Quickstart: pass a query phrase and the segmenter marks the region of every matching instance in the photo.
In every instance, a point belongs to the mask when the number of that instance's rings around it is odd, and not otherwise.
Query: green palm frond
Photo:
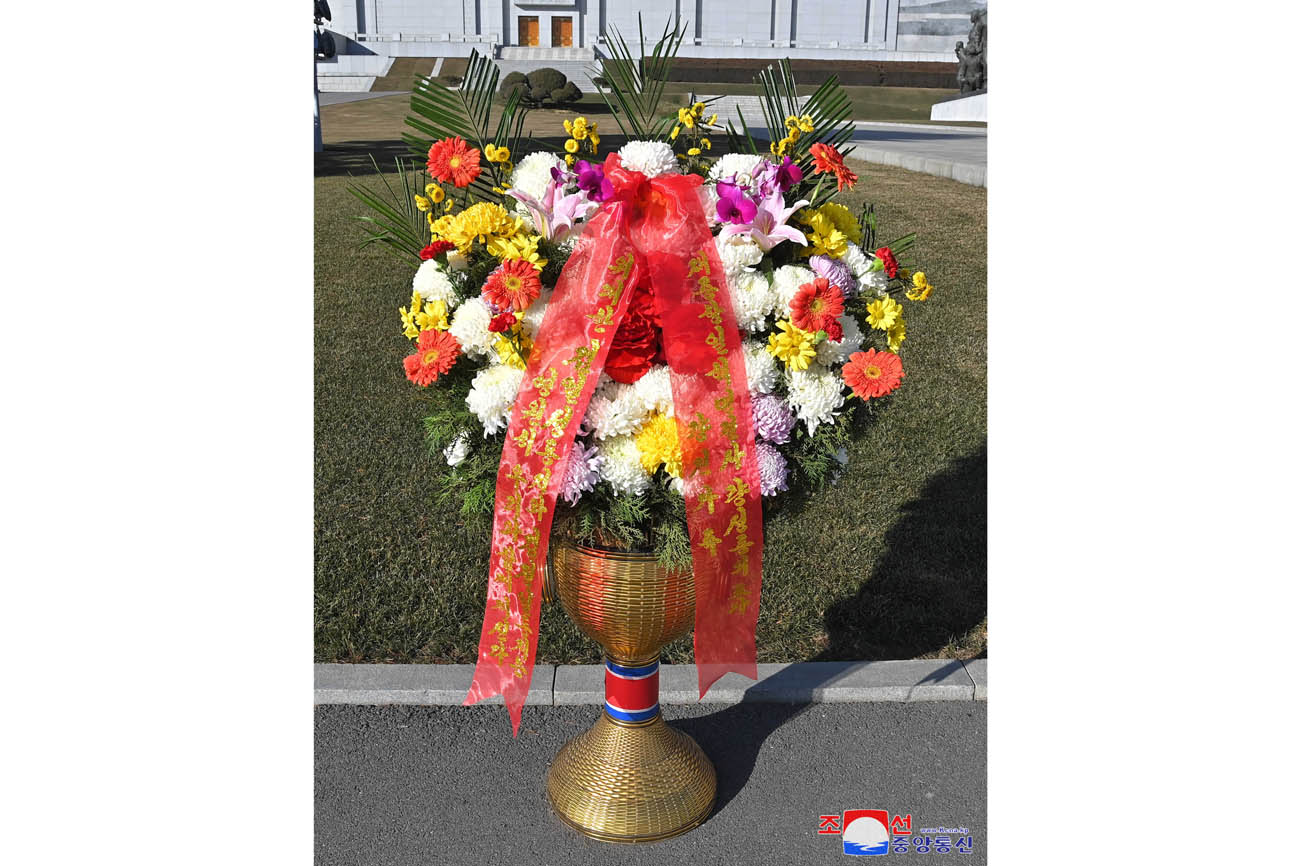
[[[508,147],[515,154],[528,108],[521,103],[522,96],[517,88],[501,106],[496,123],[491,122],[500,71],[491,60],[473,51],[470,56],[465,76],[458,88],[448,89],[427,76],[417,76],[410,98],[411,113],[405,122],[418,133],[403,132],[403,139],[419,157],[424,157],[435,140],[458,135],[484,154],[488,144]],[[506,185],[507,177],[501,164],[487,162],[484,157],[481,161],[483,171],[471,187],[484,196],[490,195],[492,188]]]
[[[382,193],[356,183],[348,185],[348,192],[362,202],[372,213],[354,218],[363,224],[367,237],[360,246],[364,247],[374,243],[380,243],[401,258],[412,257],[419,261],[419,252],[428,243],[429,233],[426,216],[416,208],[415,195],[423,193],[421,173],[413,161],[395,157],[398,179],[397,190],[381,172],[372,155],[371,162],[385,189]]]
[[[776,67],[768,66],[760,72],[757,80],[761,90],[760,103],[765,124],[764,137],[774,141],[785,135],[787,117],[807,115],[812,119],[813,131],[804,133],[788,153],[808,178],[813,162],[809,150],[814,143],[824,143],[834,147],[845,155],[852,153],[853,147],[845,147],[854,132],[851,104],[836,75],[829,76],[811,95],[801,101],[788,59],[782,59]],[[730,147],[734,150],[745,150],[756,153],[760,151],[754,135],[758,128],[750,126],[742,114],[740,131],[729,122],[727,132]]]
[[[595,86],[624,134],[629,138],[649,140],[665,140],[672,123],[671,119],[660,115],[659,106],[672,65],[686,31],[684,26],[679,29],[667,22],[662,34],[647,55],[644,29],[638,14],[639,52],[635,55],[616,27],[609,27],[608,50],[610,57],[600,59],[593,79],[598,77],[606,83]]]

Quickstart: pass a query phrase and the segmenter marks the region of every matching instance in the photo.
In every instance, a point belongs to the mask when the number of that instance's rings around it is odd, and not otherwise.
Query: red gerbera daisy
[[[820,142],[811,146],[810,152],[815,162],[814,171],[819,174],[831,173],[835,176],[837,183],[837,190],[841,191],[847,188],[852,188],[858,180],[858,176],[845,166],[842,155],[832,146]]]
[[[404,359],[404,367],[409,380],[420,386],[427,386],[436,381],[439,376],[449,371],[459,356],[460,346],[455,337],[444,331],[429,329],[420,332],[417,342],[415,354],[409,356]]]
[[[898,271],[898,262],[889,247],[883,247],[876,250],[876,257],[882,260],[885,272],[890,279],[896,278]]]
[[[900,360],[897,355],[887,352],[879,352],[873,348],[863,352],[853,353],[843,369],[843,378],[855,395],[865,400],[874,397],[879,397],[889,394],[900,384],[904,374]]]
[[[451,182],[458,188],[466,187],[476,179],[481,172],[479,163],[480,155],[479,150],[469,148],[466,142],[458,136],[434,142],[429,151],[427,165],[429,174],[441,182]]]
[[[519,312],[524,310],[541,294],[541,284],[536,270],[530,262],[520,259],[511,259],[503,262],[500,267],[489,276],[483,288],[483,297],[499,310],[512,309]]]
[[[422,260],[428,260],[436,257],[455,248],[455,245],[447,241],[439,240],[433,242],[426,246],[420,251],[419,256]]]
[[[829,340],[838,341],[843,338],[843,328],[838,320],[844,309],[842,291],[824,278],[816,278],[813,282],[802,285],[790,303],[793,323],[802,330],[812,332],[825,331]]]

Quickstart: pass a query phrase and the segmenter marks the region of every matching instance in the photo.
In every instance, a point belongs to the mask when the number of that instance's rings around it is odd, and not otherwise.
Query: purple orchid
[[[541,201],[516,189],[507,190],[507,194],[524,204],[538,233],[548,240],[559,241],[575,233],[576,223],[590,215],[599,205],[589,199],[586,193],[582,191],[570,194],[564,194],[560,185],[554,180],[548,184]]]
[[[790,157],[786,155],[780,165],[776,166],[776,181],[782,193],[786,192],[793,186],[801,182],[803,178],[803,173],[799,166],[792,161]]]
[[[754,187],[760,197],[767,197],[777,190],[784,193],[802,180],[803,176],[801,169],[787,156],[778,164],[765,160],[763,164],[754,174]]]
[[[757,207],[751,225],[728,224],[722,227],[719,237],[724,238],[741,235],[749,235],[765,254],[785,239],[806,246],[807,240],[804,234],[786,223],[793,213],[810,203],[808,200],[801,200],[786,208],[783,195],[778,189],[773,192],[762,200]],[[722,211],[722,204],[720,200],[719,207],[720,216]]]
[[[716,186],[718,201],[716,208],[719,220],[737,226],[743,225],[746,231],[754,219],[759,206],[746,194],[745,190],[733,183],[720,181]]]
[[[578,160],[575,166],[578,187],[587,193],[588,198],[596,202],[602,202],[612,197],[614,193],[613,183],[605,177],[602,166],[583,160]]]

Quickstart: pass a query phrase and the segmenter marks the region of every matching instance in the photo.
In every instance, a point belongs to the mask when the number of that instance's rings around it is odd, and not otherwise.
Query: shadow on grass
[[[958,460],[928,482],[920,497],[903,507],[903,516],[887,535],[887,552],[856,594],[834,604],[825,615],[830,644],[815,661],[910,658],[938,650],[980,624],[986,616],[986,448],[977,452]],[[810,703],[770,703],[752,699],[748,691],[741,702],[703,717],[672,720],[674,726],[695,738],[712,760],[718,773],[718,796],[715,815],[744,787],[752,774],[764,741],[777,729],[814,706]],[[787,668],[764,682],[765,689],[795,686],[811,702],[813,689],[830,682],[836,675],[828,670],[825,683],[809,683],[806,673],[795,674]],[[927,679],[942,679],[962,664],[955,659]]]
[[[982,623],[987,615],[987,448],[982,446],[977,452],[959,459],[929,480],[919,497],[903,506],[902,515],[886,535],[886,551],[855,595],[833,603],[824,614],[830,644],[813,660],[884,659],[912,658],[938,652]]]

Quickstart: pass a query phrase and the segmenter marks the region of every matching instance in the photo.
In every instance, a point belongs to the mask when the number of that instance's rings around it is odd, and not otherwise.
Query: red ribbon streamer
[[[722,267],[697,191],[702,179],[694,175],[664,175],[651,179],[623,168],[616,154],[604,166],[616,192],[588,225],[560,277],[530,355],[523,385],[514,406],[499,467],[487,603],[475,674],[465,705],[502,693],[517,735],[535,659],[541,579],[556,502],[575,435],[635,285],[649,279],[661,324],[683,458],[684,492],[696,588],[695,650],[701,696],[728,670],[756,679],[755,630],[761,585],[762,525],[758,468],[741,340]]]

